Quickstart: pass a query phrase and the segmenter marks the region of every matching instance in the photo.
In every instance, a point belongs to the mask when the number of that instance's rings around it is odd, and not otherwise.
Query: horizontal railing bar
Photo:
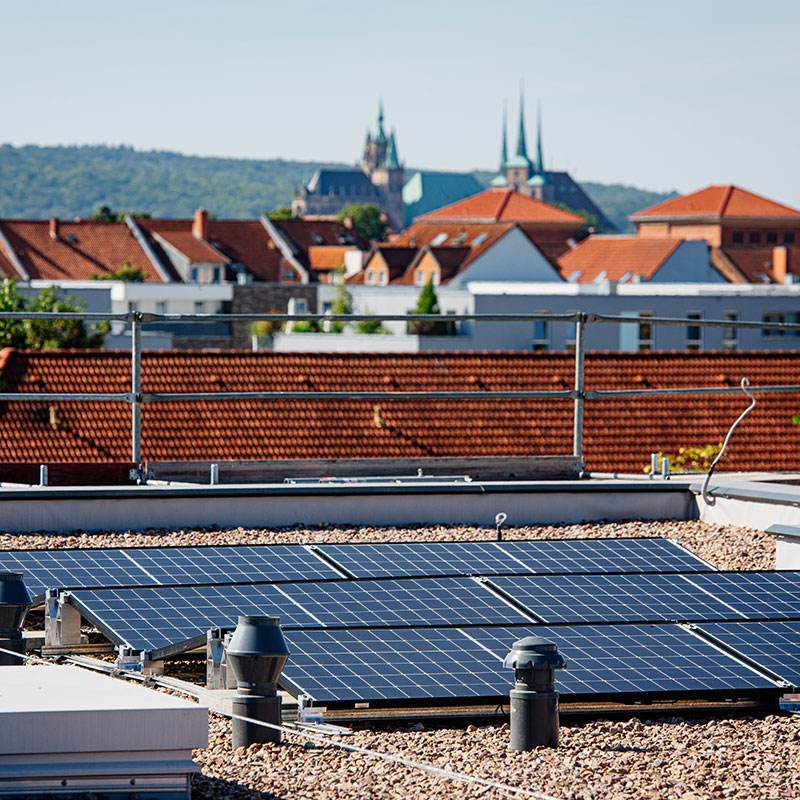
[[[55,393],[0,393],[0,402],[9,401],[18,401],[47,402],[64,401],[73,402],[77,401],[102,402],[132,402],[134,398],[131,393],[109,394],[94,394],[72,393],[59,394]]]
[[[0,312],[0,320],[51,320],[120,321],[132,323],[135,319],[143,323],[166,322],[173,323],[250,321],[295,322],[317,320],[336,322],[380,321],[393,322],[446,322],[450,321],[519,322],[547,321],[576,322],[583,320],[590,323],[647,324],[678,326],[705,327],[800,331],[800,323],[682,318],[622,316],[577,312],[566,314],[544,313],[512,314],[490,313],[436,314],[366,314],[334,315],[322,313],[287,314],[257,313],[240,314],[234,313],[194,314],[160,314],[136,311],[124,313],[84,312]]]
[[[212,393],[142,393],[141,401],[145,403],[182,401],[276,399],[319,400],[341,399],[370,400],[378,399],[395,400],[405,399],[410,400],[485,399],[531,399],[535,398],[566,399],[574,399],[577,395],[574,390],[554,391],[444,391],[437,392],[389,391],[309,391],[216,392]]]
[[[688,387],[653,389],[613,390],[585,390],[585,399],[590,400],[644,396],[709,395],[742,394],[742,389],[739,385],[732,387]],[[800,385],[768,385],[766,386],[748,386],[748,391],[755,393],[789,393],[800,392]]]

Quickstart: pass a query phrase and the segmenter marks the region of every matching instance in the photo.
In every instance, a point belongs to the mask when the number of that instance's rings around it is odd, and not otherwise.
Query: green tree
[[[549,203],[551,205],[562,210],[584,218],[585,222],[578,231],[576,238],[579,242],[592,234],[600,231],[601,226],[597,215],[581,209],[574,209],[570,207],[565,203],[560,201]]]
[[[90,215],[89,219],[93,221],[112,222],[120,222],[124,221],[125,216],[129,216],[139,219],[148,219],[152,216],[149,212],[139,211],[126,211],[114,212],[110,206],[106,205],[102,205],[97,207],[95,211]]]
[[[418,314],[441,314],[437,296],[431,279],[430,278],[421,291],[418,301],[413,313]],[[408,333],[419,335],[447,335],[452,332],[450,323],[445,320],[440,321],[430,321],[408,322]]]
[[[56,319],[26,319],[21,321],[7,320],[0,321],[0,347],[12,347],[31,350],[100,348],[109,329],[108,323],[99,323],[88,328],[82,320]],[[56,287],[47,287],[26,302],[20,293],[14,281],[5,278],[0,285],[0,310],[9,311],[77,313],[84,310],[85,305],[70,296],[60,298]]]
[[[350,315],[353,313],[352,304],[352,298],[347,288],[346,279],[343,268],[337,272],[338,278],[337,296],[331,306],[331,313],[334,315]],[[330,332],[335,333],[342,333],[344,329],[345,323],[341,321],[332,321],[330,324]]]
[[[277,220],[287,220],[302,219],[299,215],[294,214],[290,206],[282,206],[272,211],[265,212],[270,219]]]
[[[355,329],[356,333],[363,334],[378,334],[387,335],[391,334],[391,331],[385,327],[381,319],[376,317],[366,320],[361,320],[356,323]],[[363,314],[370,314],[372,313],[366,306],[365,308]]]
[[[353,224],[353,231],[372,241],[386,241],[388,236],[388,223],[381,209],[376,204],[351,204],[340,211],[337,215],[337,219],[342,222],[347,219],[351,219]]]
[[[126,282],[139,283],[145,282],[146,278],[148,277],[148,273],[143,271],[140,267],[132,267],[130,261],[125,260],[122,267],[116,271],[100,274],[92,274],[89,279],[96,280],[114,280]]]

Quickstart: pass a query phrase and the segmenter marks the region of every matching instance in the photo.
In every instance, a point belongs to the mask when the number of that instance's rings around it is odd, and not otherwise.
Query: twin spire
[[[504,107],[503,118],[500,169],[500,173],[491,183],[496,186],[505,185],[505,169],[510,168],[527,168],[531,174],[545,177],[542,142],[541,117],[541,105],[537,106],[537,134],[536,159],[534,163],[529,157],[527,151],[526,132],[524,112],[524,97],[521,90],[520,95],[519,128],[516,152],[514,156],[508,158],[507,141],[507,112]]]

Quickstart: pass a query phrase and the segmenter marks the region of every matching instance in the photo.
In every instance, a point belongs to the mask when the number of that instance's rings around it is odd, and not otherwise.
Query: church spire
[[[545,175],[545,169],[543,157],[542,137],[541,116],[541,103],[540,99],[537,103],[537,158],[536,169],[537,173],[543,176]]]
[[[502,128],[502,142],[500,164],[500,172],[502,172],[508,160],[507,149],[507,109],[504,102]]]
[[[377,125],[375,141],[380,144],[385,143],[387,140],[383,126],[384,115],[382,99],[379,103],[379,111],[377,121]]]
[[[519,127],[518,142],[516,154],[517,156],[528,160],[526,143],[524,113],[524,97],[522,87],[520,88],[520,106]]]
[[[394,128],[389,138],[384,166],[388,169],[400,169],[400,165],[397,151]]]

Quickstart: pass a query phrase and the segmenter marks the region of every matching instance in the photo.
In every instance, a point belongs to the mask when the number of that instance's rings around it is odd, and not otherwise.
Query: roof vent
[[[59,239],[59,232],[60,224],[58,218],[54,217],[50,219],[49,226],[49,234],[51,238],[55,239]]]
[[[575,270],[568,276],[567,281],[571,283],[577,283],[582,275],[582,270]]]
[[[576,240],[572,238],[568,238],[567,241],[567,245],[573,250],[577,248],[577,244]]]

